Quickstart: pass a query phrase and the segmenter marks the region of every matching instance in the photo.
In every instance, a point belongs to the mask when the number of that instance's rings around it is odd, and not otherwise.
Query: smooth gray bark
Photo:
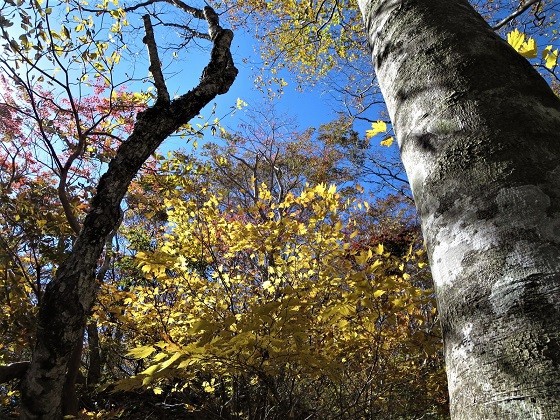
[[[560,101],[529,63],[496,34],[465,0],[360,0],[377,75],[397,137],[403,160],[421,218],[435,284],[444,338],[452,417],[458,419],[560,419]]]

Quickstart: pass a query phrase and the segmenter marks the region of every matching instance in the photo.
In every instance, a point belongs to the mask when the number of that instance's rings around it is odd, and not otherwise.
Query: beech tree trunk
[[[435,284],[444,339],[452,419],[560,419],[560,101],[530,64],[497,35],[465,0],[360,0],[377,75],[390,115],[421,219]]]
[[[57,420],[63,417],[63,390],[73,350],[78,342],[83,339],[83,331],[97,292],[96,269],[106,241],[120,221],[121,202],[131,182],[147,159],[167,137],[200,113],[203,107],[217,96],[228,91],[237,74],[230,51],[233,34],[231,30],[223,29],[219,26],[217,14],[209,6],[197,13],[207,20],[213,45],[209,64],[204,70],[199,85],[187,93],[171,101],[164,82],[149,16],[144,16],[146,35],[144,41],[148,47],[151,64],[150,68],[158,91],[158,99],[154,105],[138,115],[132,134],[119,148],[115,157],[109,164],[107,171],[101,178],[87,215],[70,255],[58,269],[54,280],[47,285],[38,313],[37,339],[31,362],[22,383],[21,418],[30,419]]]

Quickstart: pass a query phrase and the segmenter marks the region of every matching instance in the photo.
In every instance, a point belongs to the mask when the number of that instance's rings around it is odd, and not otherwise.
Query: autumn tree
[[[436,288],[445,344],[452,417],[459,419],[488,418],[556,418],[560,416],[559,353],[560,309],[558,305],[560,285],[560,237],[558,233],[560,194],[558,174],[560,115],[560,101],[527,60],[497,35],[465,0],[387,2],[374,0],[360,2],[367,28],[377,77],[387,105],[422,222]]]
[[[557,418],[558,310],[556,306],[558,239],[555,235],[557,188],[555,159],[558,154],[552,140],[558,127],[558,100],[518,54],[495,36],[465,1],[402,1],[392,2],[373,1],[362,4],[382,88],[421,215],[443,312],[453,412],[457,417],[528,417],[535,413]],[[219,27],[216,15],[211,8],[197,9],[180,2],[149,1],[126,7],[69,3],[67,10],[16,0],[3,4],[0,19],[5,52],[0,63],[5,74],[17,86],[20,103],[7,98],[0,109],[6,125],[32,123],[16,132],[18,140],[36,130],[44,151],[36,156],[47,161],[45,176],[38,177],[32,188],[13,191],[27,168],[18,164],[29,159],[17,148],[4,148],[1,162],[7,174],[2,180],[3,216],[11,230],[1,257],[5,284],[26,285],[14,294],[4,293],[3,299],[10,301],[8,317],[34,308],[22,295],[35,295],[40,304],[36,347],[23,384],[24,418],[55,418],[63,412],[61,392],[71,372],[69,361],[81,344],[85,320],[96,296],[96,279],[103,273],[102,252],[119,223],[122,197],[143,162],[167,136],[183,126],[215,95],[227,91],[236,74],[228,49],[232,33]],[[257,27],[266,43],[268,60],[280,69],[290,63],[307,75],[324,75],[343,60],[357,70],[364,58],[358,10],[351,4],[327,1],[315,3],[281,2],[281,7],[272,7],[270,2],[233,3],[237,20],[255,13],[262,19]],[[147,9],[161,26],[179,28],[184,37],[181,47],[195,36],[213,42],[212,58],[196,88],[172,101],[162,73],[149,13],[134,29],[144,31],[156,95],[143,97],[129,112],[149,106],[129,123],[132,135],[115,135],[115,125],[123,124],[111,103],[118,86],[112,71],[126,53],[125,32],[129,14]],[[509,22],[534,19],[533,31],[546,31],[554,1],[524,1],[514,13],[494,19],[496,30],[503,30]],[[368,75],[365,89],[356,82],[362,79],[351,71],[341,91],[350,94],[358,111],[351,115],[361,118],[377,88]],[[38,224],[19,222],[14,205],[43,191],[55,191],[58,199],[25,207],[29,220],[53,206],[61,211],[48,213]],[[108,91],[109,106],[102,109],[88,105],[83,89],[93,77]],[[79,181],[91,177],[79,164],[88,153],[99,158],[98,172],[108,168],[95,189],[81,187]],[[164,15],[163,4],[209,24],[209,34]],[[246,174],[260,175],[264,168],[278,188],[284,172],[280,165],[240,165]],[[541,69],[553,79],[558,51],[546,46],[540,58]],[[506,1],[473,2],[492,20]],[[532,55],[532,45],[517,35],[510,40],[518,52]],[[266,203],[257,207],[256,220],[268,224]],[[8,329],[10,336],[29,336],[28,329]],[[208,196],[201,211],[211,209],[217,198]],[[252,188],[254,206],[261,198],[258,186]],[[48,254],[50,247],[42,240],[58,244],[57,253]],[[285,194],[271,204],[285,203],[281,198],[303,197]],[[353,142],[357,137],[345,134],[341,139]],[[32,277],[30,268],[41,268]],[[39,89],[43,82],[53,89]],[[286,83],[274,75],[274,83]]]
[[[72,229],[79,225],[88,207],[100,166],[114,155],[115,143],[123,133],[132,128],[135,112],[146,107],[141,95],[132,96],[120,90],[112,91],[108,99],[102,95],[111,88],[95,85],[93,97],[73,98],[73,105],[81,111],[78,115],[71,111],[71,103],[44,89],[39,82],[32,91],[20,84],[14,88],[4,83],[2,98],[6,116],[2,132],[4,140],[0,158],[2,169],[0,216],[5,235],[2,245],[4,278],[2,286],[3,322],[2,358],[5,363],[30,359],[30,346],[34,339],[36,308],[41,304],[45,287],[52,279],[56,268],[66,256],[77,231]],[[79,142],[76,127],[76,115],[83,129],[91,124],[98,125],[97,129],[83,141]],[[77,361],[68,372],[78,372],[81,345],[77,345],[75,352]],[[70,380],[65,401],[76,400]],[[8,365],[4,370],[3,381],[10,379]],[[104,270],[100,270],[97,277],[102,277]]]
[[[558,126],[558,99],[522,57],[528,58],[557,92],[558,31],[556,17],[558,2],[547,1],[503,1],[470,1],[491,25],[485,24],[466,1],[445,2],[409,1],[364,1],[361,5],[374,54],[374,63],[423,222],[435,277],[440,283],[439,300],[443,310],[453,415],[459,418],[514,417],[558,418],[558,351],[558,330],[557,283],[558,239],[554,232],[557,195],[555,134]],[[355,9],[341,2],[326,2],[270,11],[265,6],[254,8],[269,25],[260,25],[269,52],[285,57],[304,74],[310,74],[309,67],[332,68],[335,64],[355,59],[352,70],[362,67],[357,60],[367,57],[352,27],[356,21]],[[378,101],[367,96],[376,89],[366,74],[364,88],[355,82],[349,85],[357,90],[347,92],[367,106]],[[493,31],[500,32],[512,47],[506,46]],[[343,47],[335,47],[334,39],[342,40]],[[538,45],[545,36],[548,44]]]
[[[197,9],[182,3],[176,3],[177,9],[207,23],[208,33],[188,32],[188,36],[198,35],[212,42],[211,57],[197,86],[185,94],[171,99],[162,71],[150,15],[145,13],[142,19],[151,72],[157,94],[146,109],[137,114],[131,133],[120,144],[99,181],[91,199],[86,217],[82,221],[77,217],[70,201],[67,180],[76,159],[99,148],[99,141],[112,137],[112,127],[104,126],[111,114],[89,113],[79,106],[79,100],[84,97],[83,84],[90,76],[96,77],[102,85],[114,88],[112,71],[126,47],[120,36],[123,26],[127,25],[126,11],[137,11],[142,6],[131,6],[128,10],[118,7],[111,8],[106,2],[89,11],[85,4],[71,3],[43,7],[37,2],[6,2],[2,10],[2,34],[4,53],[1,62],[3,72],[31,101],[30,114],[26,115],[26,108],[8,107],[8,111],[28,117],[35,123],[45,145],[47,158],[53,160],[54,172],[59,180],[58,197],[75,237],[63,262],[57,267],[56,274],[46,287],[40,301],[36,339],[31,361],[22,384],[22,418],[60,418],[65,410],[62,394],[72,352],[83,338],[83,329],[95,298],[97,287],[96,276],[99,260],[107,241],[121,219],[121,201],[132,179],[161,142],[198,114],[203,107],[217,95],[227,92],[237,74],[229,49],[234,34],[220,26],[218,16],[212,8]],[[62,130],[72,129],[74,142],[68,142],[69,137],[40,116],[44,101],[53,105],[54,112],[69,118],[70,124]],[[44,81],[65,97],[62,101],[49,100],[49,93],[37,89]],[[59,160],[54,140],[66,143],[67,157],[64,161]],[[11,29],[15,22],[22,31]]]
[[[243,13],[233,18],[253,22],[263,58],[263,67],[269,70],[269,74],[262,75],[258,80],[271,90],[276,84],[286,82],[278,78],[285,70],[294,71],[298,86],[304,88],[310,84],[322,86],[330,99],[329,103],[355,123],[375,124],[381,122],[387,125],[387,132],[377,141],[384,141],[393,135],[388,113],[384,109],[384,102],[376,79],[372,76],[370,55],[367,44],[363,39],[362,19],[356,2],[326,0],[319,2],[295,1],[282,1],[278,7],[270,7],[270,3],[254,1],[242,2],[241,7]],[[536,37],[538,43],[546,43],[537,49],[534,40],[526,55],[554,89],[558,89],[559,78],[555,64],[558,56],[558,44],[557,17],[560,9],[557,0],[512,0],[470,0],[471,4],[489,23],[495,31],[505,38],[517,29],[528,36]],[[403,169],[398,154],[385,150],[379,151],[374,144],[367,151],[363,172],[373,187],[380,186],[402,193],[409,194]],[[233,7],[230,12],[235,16],[237,8]]]
[[[126,289],[111,288],[107,297],[101,297],[101,302],[120,301],[119,322],[132,349],[129,355],[143,360],[143,370],[117,384],[118,390],[142,387],[189,404],[193,409],[235,414],[248,418],[314,415],[322,418],[374,416],[389,418],[415,413],[445,413],[446,401],[431,290],[427,287],[422,250],[413,246],[410,238],[401,242],[401,253],[391,244],[394,255],[389,254],[377,237],[370,238],[353,217],[369,211],[366,204],[339,195],[333,185],[306,186],[298,171],[285,166],[289,161],[278,155],[273,166],[266,162],[267,151],[282,145],[278,138],[263,137],[258,143],[252,135],[252,145],[237,139],[237,151],[233,146],[211,147],[209,161],[180,155],[163,162],[161,169],[144,179],[166,201],[168,228],[155,244],[135,254],[144,275],[135,277]],[[278,180],[278,168],[285,170]]]

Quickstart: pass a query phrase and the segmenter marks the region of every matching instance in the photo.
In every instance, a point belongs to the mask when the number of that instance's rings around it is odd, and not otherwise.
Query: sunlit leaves
[[[387,130],[387,124],[383,121],[377,121],[372,123],[372,128],[366,131],[366,136],[369,138],[373,137],[378,134],[381,133],[385,133]]]
[[[152,346],[141,346],[143,347],[139,347],[129,350],[128,355],[129,356],[141,359],[145,358],[151,355],[156,349]]]
[[[515,29],[507,34],[507,40],[510,45],[518,52],[523,56],[527,58],[535,58],[537,55],[537,49],[535,39],[528,37],[523,33],[516,29]]]
[[[537,47],[535,39],[527,36],[516,29],[515,29],[507,34],[507,40],[510,45],[523,56],[527,58],[537,58]],[[548,45],[542,51],[541,55],[544,65],[547,69],[551,70],[556,66],[558,59],[558,49],[553,49],[553,45]]]
[[[542,55],[542,59],[543,59],[545,63],[545,67],[549,69],[552,69],[557,65],[558,59],[559,50],[557,49],[553,50],[551,45],[549,45],[543,50]]]
[[[48,82],[56,85],[65,83],[65,75],[76,75],[76,80],[87,83],[87,75],[96,76],[107,82],[112,79],[111,74],[125,45],[120,42],[121,36],[114,36],[108,43],[107,32],[119,35],[123,26],[128,25],[123,8],[100,8],[107,12],[108,19],[99,19],[90,12],[86,12],[82,4],[71,2],[65,7],[65,3],[55,4],[44,10],[38,2],[29,2],[29,7],[21,7],[17,9],[22,27],[5,34],[4,39],[10,47],[12,54],[6,57],[6,63],[11,63],[17,69],[25,67],[48,78]],[[67,14],[57,13],[67,7]],[[57,74],[56,69],[63,72]],[[61,74],[63,79],[57,79]]]
[[[248,106],[248,104],[240,98],[237,98],[235,108],[239,110],[243,109],[243,108]]]
[[[155,251],[137,253],[137,259],[148,284],[139,283],[128,291],[137,298],[127,299],[127,313],[144,331],[158,332],[166,344],[147,357],[151,365],[132,381],[123,381],[119,389],[135,386],[159,387],[165,379],[178,377],[206,393],[216,393],[218,380],[247,374],[254,386],[260,386],[262,377],[285,375],[300,383],[323,377],[338,382],[353,369],[368,365],[372,356],[387,361],[402,349],[410,327],[423,324],[422,306],[431,306],[431,297],[413,284],[407,270],[416,265],[416,256],[410,253],[401,259],[390,255],[383,243],[363,244],[348,210],[356,208],[356,203],[341,199],[334,185],[321,184],[304,188],[299,194],[288,193],[279,202],[266,183],[255,185],[255,200],[245,207],[229,204],[226,191],[221,193],[207,184],[197,184],[197,168],[189,163],[185,173],[179,162],[174,162],[178,176],[165,176],[173,187],[165,193],[170,229]],[[135,357],[142,357],[152,351],[150,346],[140,346]],[[227,158],[215,159],[218,166],[229,168]],[[415,339],[431,339],[415,329]],[[248,372],[260,372],[257,379]],[[407,370],[416,368],[406,364]]]
[[[393,136],[389,136],[380,142],[381,145],[383,146],[390,147],[393,143],[394,139]]]
[[[366,138],[371,138],[379,134],[386,133],[388,129],[387,124],[383,121],[377,121],[372,123],[372,128],[366,131]],[[391,146],[394,140],[392,136],[388,136],[380,142],[381,145],[387,147]]]
[[[312,83],[338,66],[341,60],[352,61],[356,59],[357,34],[361,26],[360,16],[355,5],[346,1],[340,2],[329,1],[316,3],[296,0],[283,0],[276,2],[248,1],[240,2],[236,19],[246,19],[245,12],[256,21],[257,36],[262,42],[261,46],[265,61],[264,66],[270,71],[272,78],[285,69],[297,69],[299,73],[308,83]]]

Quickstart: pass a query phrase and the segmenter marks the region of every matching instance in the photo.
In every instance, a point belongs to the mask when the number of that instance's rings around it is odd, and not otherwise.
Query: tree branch
[[[205,17],[202,10],[197,8],[192,7],[180,0],[147,0],[147,1],[130,6],[123,9],[126,12],[134,11],[142,7],[145,7],[156,3],[163,2],[169,3],[179,8],[189,14],[199,19],[205,19]],[[98,12],[100,10],[90,9],[90,11],[94,11]],[[88,10],[87,8],[83,10]]]
[[[210,61],[204,70],[199,84],[188,92],[168,103],[158,100],[153,106],[138,114],[134,128],[127,140],[122,143],[108,166],[107,172],[101,177],[89,211],[85,218],[79,234],[68,257],[59,267],[53,280],[47,285],[39,311],[36,342],[31,363],[22,382],[22,417],[52,419],[61,417],[62,405],[61,396],[71,352],[77,342],[83,339],[82,331],[96,297],[97,290],[96,269],[107,240],[118,224],[121,216],[121,202],[132,180],[145,162],[165,139],[197,115],[216,96],[227,92],[236,78],[238,71],[235,67],[230,49],[233,31],[219,27],[217,14],[207,6],[204,15],[208,22],[213,45]]]
[[[149,69],[154,78],[154,83],[157,90],[157,98],[156,102],[161,102],[165,104],[169,104],[170,98],[161,69],[161,63],[159,59],[158,52],[150,16],[147,14],[143,16],[144,25],[146,34],[142,41],[147,45],[150,63]]]
[[[30,365],[30,361],[23,361],[21,362],[17,362],[2,366],[0,366],[0,384],[7,382],[14,379],[21,379],[24,375]]]
[[[209,6],[205,6],[203,10],[204,17],[209,25],[208,32],[211,39],[214,40],[217,35],[222,29],[219,24],[219,17],[217,13]]]
[[[492,28],[493,30],[497,30],[499,29],[515,18],[523,13],[533,5],[540,2],[540,0],[530,0],[513,13],[505,18],[494,26]]]

